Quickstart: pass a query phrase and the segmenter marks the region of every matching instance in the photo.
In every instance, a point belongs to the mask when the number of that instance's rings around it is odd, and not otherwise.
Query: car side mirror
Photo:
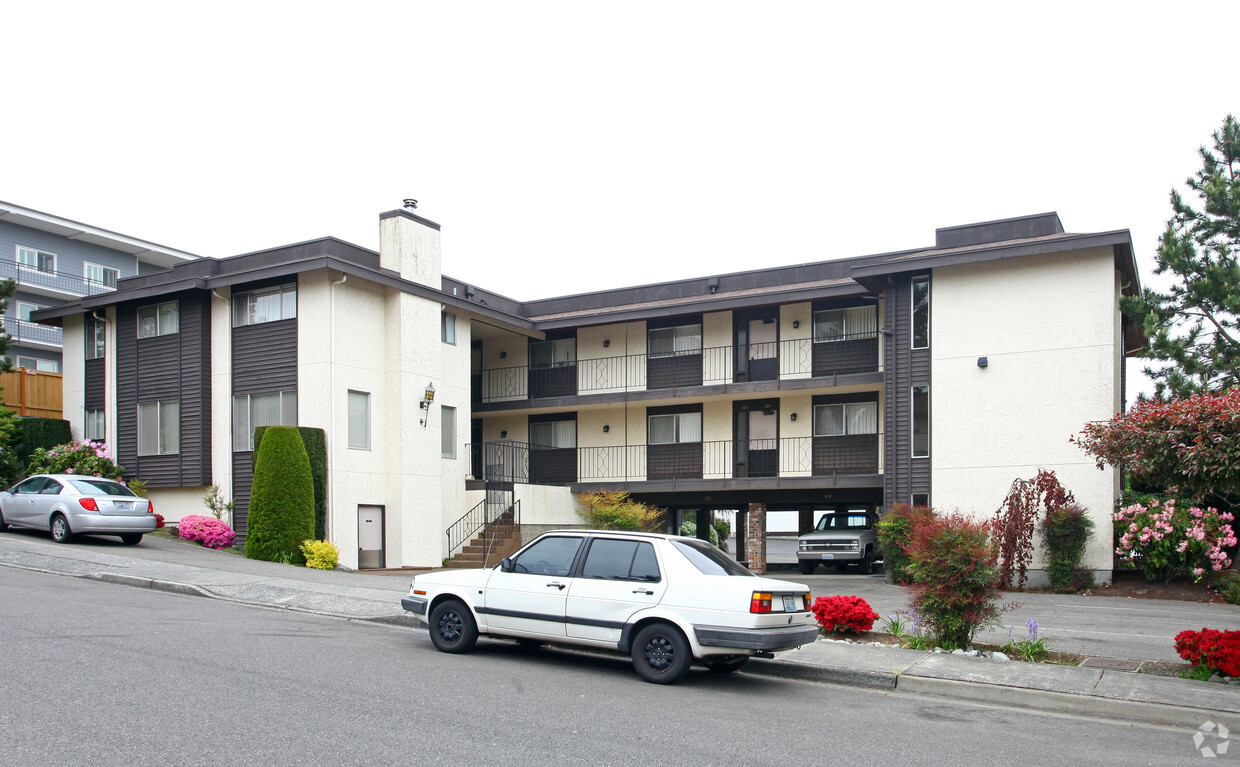
[[[514,568],[511,558],[504,558],[501,563],[500,566],[501,571],[507,573],[513,572]]]

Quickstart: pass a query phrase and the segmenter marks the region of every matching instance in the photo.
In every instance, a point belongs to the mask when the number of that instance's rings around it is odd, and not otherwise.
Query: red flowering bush
[[[1227,676],[1235,677],[1240,675],[1240,631],[1235,630],[1223,631],[1204,628],[1200,631],[1185,630],[1175,637],[1175,648],[1180,657],[1193,664]]]
[[[874,622],[879,617],[865,600],[857,596],[836,595],[828,597],[818,597],[810,608],[824,632],[855,633],[863,633],[871,630]]]
[[[178,534],[180,538],[201,543],[205,547],[217,549],[227,548],[235,543],[235,533],[227,524],[217,519],[200,515],[189,515],[182,518],[178,524]]]

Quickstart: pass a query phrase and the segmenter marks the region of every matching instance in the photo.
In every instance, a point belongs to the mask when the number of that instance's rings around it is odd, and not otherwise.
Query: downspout
[[[335,374],[336,366],[334,356],[334,291],[336,286],[344,284],[349,276],[342,273],[341,279],[329,283],[329,326],[328,330],[329,352],[329,424],[334,431],[336,424],[335,418],[336,413]],[[324,535],[327,540],[333,540],[332,529],[333,516],[330,502],[325,497],[325,524]],[[328,465],[328,476],[331,476],[332,450],[327,450]]]

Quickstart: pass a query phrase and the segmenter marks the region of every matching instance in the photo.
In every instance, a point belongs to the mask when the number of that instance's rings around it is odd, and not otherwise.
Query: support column
[[[747,552],[748,568],[756,575],[764,575],[767,569],[766,552],[766,528],[765,521],[766,505],[762,503],[751,503],[748,507],[748,522],[745,539]]]
[[[733,532],[736,548],[736,555],[738,563],[744,566],[748,565],[747,531],[748,527],[747,522],[748,514],[747,510],[741,509],[736,511]]]
[[[798,535],[810,532],[813,528],[814,521],[813,518],[813,506],[802,506],[798,508]]]
[[[696,509],[696,527],[697,533],[696,537],[701,540],[710,541],[710,528],[713,521],[713,515],[710,509]]]

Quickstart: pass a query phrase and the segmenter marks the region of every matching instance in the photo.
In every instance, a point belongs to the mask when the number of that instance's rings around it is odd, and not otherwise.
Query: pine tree
[[[1232,114],[1227,116],[1221,128],[1213,134],[1213,148],[1201,147],[1202,168],[1185,183],[1199,199],[1198,208],[1185,201],[1177,189],[1170,192],[1173,212],[1160,239],[1154,274],[1171,273],[1179,279],[1166,294],[1147,287],[1140,296],[1122,299],[1123,310],[1141,325],[1150,342],[1140,356],[1166,364],[1144,368],[1154,381],[1157,398],[1180,397],[1203,391],[1222,391],[1240,384],[1240,248],[1240,124]]]

